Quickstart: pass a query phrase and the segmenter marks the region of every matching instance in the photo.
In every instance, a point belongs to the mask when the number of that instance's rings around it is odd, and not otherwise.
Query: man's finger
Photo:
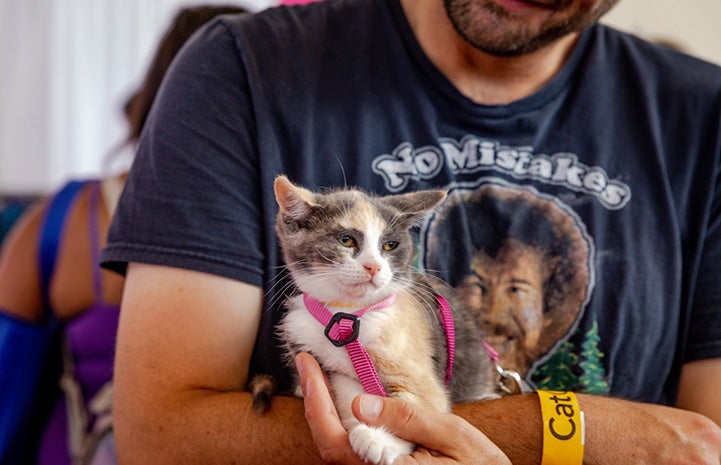
[[[300,384],[304,396],[305,416],[310,428],[314,441],[324,462],[328,464],[359,465],[363,464],[350,447],[347,431],[343,427],[339,418],[322,371],[316,360],[310,354],[302,353],[296,357],[295,361],[299,376]]]
[[[314,431],[314,438],[317,428],[319,433],[326,432],[336,434],[345,434],[345,431],[341,424],[331,396],[325,383],[324,376],[317,362],[313,357],[306,353],[301,353],[295,359],[300,381],[300,385],[304,396],[305,412],[306,418]]]

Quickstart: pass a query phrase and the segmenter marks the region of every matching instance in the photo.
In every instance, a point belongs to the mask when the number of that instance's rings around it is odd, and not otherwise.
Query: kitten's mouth
[[[360,283],[350,283],[345,285],[345,290],[350,292],[355,295],[360,294],[364,294],[370,289],[375,288],[371,281],[367,281]]]
[[[344,283],[343,287],[344,293],[353,298],[361,298],[365,297],[370,293],[377,291],[381,287],[376,283],[374,282],[372,278],[365,281],[353,283]]]

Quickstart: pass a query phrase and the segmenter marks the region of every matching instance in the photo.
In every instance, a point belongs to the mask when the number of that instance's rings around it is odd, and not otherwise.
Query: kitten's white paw
[[[363,460],[378,465],[391,465],[399,456],[411,454],[415,448],[414,444],[396,437],[390,433],[383,429],[369,426],[364,424],[359,424],[351,429],[349,433],[349,438],[352,448]]]

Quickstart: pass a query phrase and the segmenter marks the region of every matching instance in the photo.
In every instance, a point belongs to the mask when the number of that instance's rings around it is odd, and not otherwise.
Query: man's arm
[[[249,363],[259,324],[262,296],[262,289],[228,279],[201,273],[158,266],[131,264],[127,276],[118,337],[114,387],[115,402],[114,409],[115,433],[119,458],[124,464],[245,463],[278,463],[293,464],[320,463],[320,457],[305,419],[303,405],[299,399],[277,397],[270,412],[261,418],[252,411],[250,394],[244,392]],[[593,396],[579,396],[579,402],[586,415],[586,463],[600,464],[635,463],[687,463],[692,464],[721,463],[721,429],[704,416],[684,410]],[[456,406],[456,411],[481,430],[507,453],[513,464],[536,464],[540,462],[541,441],[540,410],[535,394]]]
[[[721,426],[721,371],[721,358],[716,358],[691,362],[684,365],[682,370],[679,391],[676,403],[678,407],[703,414]]]
[[[661,465],[668,464],[719,464],[721,455],[721,430],[704,416],[678,409],[638,403],[597,396],[577,395],[586,414],[586,443],[585,464],[615,464],[624,463]],[[502,449],[514,464],[537,464],[541,462],[542,435],[541,418],[538,397],[533,394],[455,406],[456,412],[470,419]],[[447,418],[442,428],[422,428],[439,415],[419,408],[407,408],[414,413],[403,415],[403,409],[390,416],[381,415],[369,424],[386,426],[403,438],[416,441],[430,448],[441,439],[441,455],[448,455],[448,451],[466,451],[455,456],[458,463],[479,463],[478,457],[474,457],[467,446],[476,447],[479,454],[488,454],[492,449],[479,438],[468,440],[469,435],[463,424]],[[304,357],[301,378],[306,395],[306,417],[312,428],[319,449],[333,464],[356,465],[362,463],[353,452],[322,380],[317,373],[312,374],[312,359],[302,354],[299,358]],[[403,463],[436,463],[431,459],[420,456],[405,458]],[[354,414],[359,415],[357,398],[354,402]],[[442,437],[437,436],[439,430],[444,431]],[[417,428],[407,422],[419,423]],[[411,437],[413,431],[419,434]]]
[[[280,396],[275,399],[272,411],[261,417],[252,412],[250,394],[244,392],[250,359],[258,329],[263,295],[261,289],[232,280],[207,274],[153,265],[130,264],[123,299],[118,337],[114,384],[114,428],[119,459],[123,464],[251,463],[321,463],[304,418],[302,400]]]
[[[633,402],[612,398],[578,394],[579,403],[585,415],[586,432],[585,437],[585,464],[612,465],[623,463],[646,464],[710,464],[717,465],[721,463],[721,428],[708,418],[698,413],[658,405]],[[455,411],[476,426],[504,451],[514,464],[540,464],[542,445],[541,417],[538,396],[530,394],[455,406]]]

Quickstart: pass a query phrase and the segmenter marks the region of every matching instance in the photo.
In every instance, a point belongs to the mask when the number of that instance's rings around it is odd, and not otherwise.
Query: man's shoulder
[[[721,66],[692,55],[690,51],[670,47],[665,44],[649,41],[631,33],[618,30],[606,25],[597,25],[593,32],[597,44],[602,44],[602,47],[596,47],[597,53],[601,54],[603,59],[608,59],[609,71],[623,73],[632,78],[636,75],[643,78],[648,85],[658,86],[660,90],[672,89],[694,91],[705,93],[712,92],[721,92]],[[615,62],[617,69],[610,64]]]
[[[374,27],[375,22],[368,21],[374,16],[385,13],[386,7],[382,1],[374,0],[359,1],[355,0],[335,0],[331,2],[319,2],[298,6],[274,6],[250,15],[238,15],[226,19],[227,24],[235,31],[242,36],[262,37],[266,41],[279,40],[289,45],[298,40],[324,40],[327,48],[329,39],[338,40],[340,36],[327,36],[329,32],[345,32],[345,36],[351,36],[358,32],[366,32]]]
[[[298,87],[321,80],[327,85],[336,86],[349,75],[355,75],[357,68],[367,66],[366,57],[390,54],[388,42],[399,37],[395,21],[394,3],[388,0],[334,0],[295,6],[277,6],[249,15],[223,18],[224,38],[217,39],[237,53],[252,82],[262,82],[264,87],[282,95],[291,90],[296,94]],[[226,32],[230,34],[231,42],[227,41]],[[292,81],[296,88],[290,89]],[[283,75],[283,80],[274,78]],[[396,53],[400,48],[395,46]]]

